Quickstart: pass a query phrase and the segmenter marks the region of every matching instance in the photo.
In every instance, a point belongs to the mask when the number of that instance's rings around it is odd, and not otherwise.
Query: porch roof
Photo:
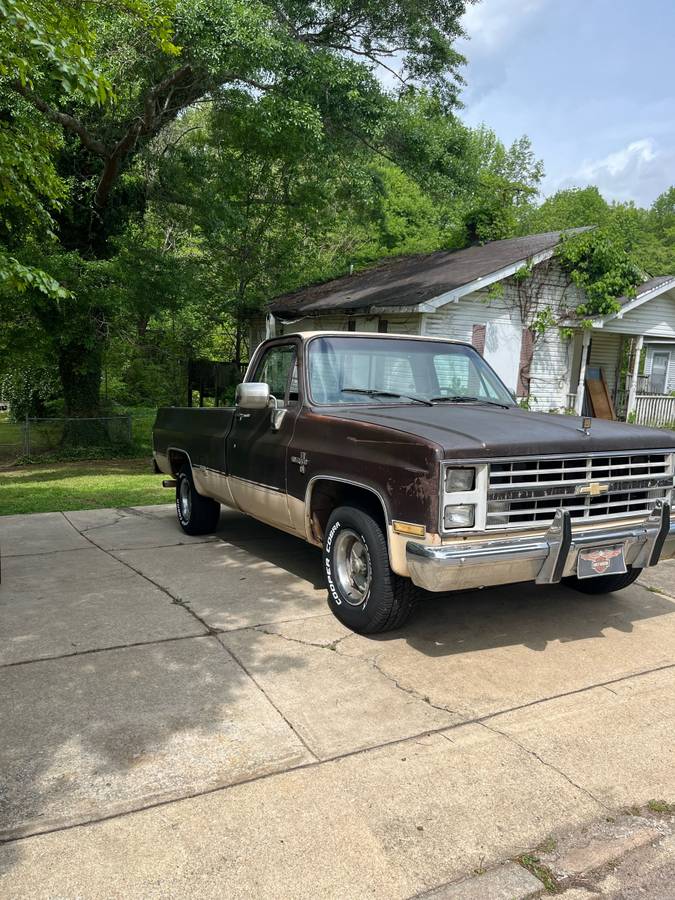
[[[619,297],[620,309],[611,315],[593,320],[592,325],[594,329],[600,329],[604,331],[644,337],[647,342],[670,341],[675,340],[675,276],[669,275],[651,278],[637,286],[635,297]]]

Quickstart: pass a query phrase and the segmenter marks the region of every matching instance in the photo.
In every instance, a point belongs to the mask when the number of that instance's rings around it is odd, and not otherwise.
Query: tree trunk
[[[64,414],[70,420],[64,430],[63,443],[72,446],[106,446],[112,442],[105,424],[100,418],[100,396],[103,356],[101,343],[97,339],[93,342],[77,341],[63,345],[59,349],[58,363],[65,404]]]

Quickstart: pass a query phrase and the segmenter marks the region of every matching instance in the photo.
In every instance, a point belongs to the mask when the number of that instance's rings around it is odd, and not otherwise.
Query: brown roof
[[[277,314],[318,313],[329,310],[361,310],[373,307],[404,307],[418,305],[453,290],[466,286],[481,278],[555,247],[559,243],[563,232],[557,231],[498,241],[455,251],[438,251],[434,253],[390,258],[371,268],[318,285],[312,285],[274,299],[268,305],[270,311]],[[567,233],[576,233],[586,229],[572,229]]]

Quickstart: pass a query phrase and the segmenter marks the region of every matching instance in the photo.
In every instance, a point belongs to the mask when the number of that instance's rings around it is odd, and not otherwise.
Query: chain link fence
[[[94,457],[137,454],[141,456],[150,454],[152,427],[155,417],[155,410],[94,418],[27,418],[20,423],[0,422],[0,465],[9,466],[19,460],[38,460],[42,457],[85,458],[89,453]]]

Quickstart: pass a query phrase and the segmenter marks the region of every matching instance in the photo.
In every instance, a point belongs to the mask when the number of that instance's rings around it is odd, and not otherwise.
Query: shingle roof
[[[274,299],[268,305],[271,312],[278,314],[317,313],[327,310],[360,310],[372,307],[399,307],[416,306],[450,291],[466,286],[481,278],[555,247],[564,232],[556,231],[497,241],[456,251],[438,251],[434,253],[390,258],[371,268],[318,285],[312,285]],[[568,233],[576,233],[587,229],[571,229]]]
[[[675,288],[675,275],[667,275],[654,277],[640,284],[636,288],[636,293],[635,297],[631,297],[623,296],[618,299],[622,306],[623,306],[658,288],[663,286],[664,290],[668,288],[664,287],[670,282],[670,286]]]

